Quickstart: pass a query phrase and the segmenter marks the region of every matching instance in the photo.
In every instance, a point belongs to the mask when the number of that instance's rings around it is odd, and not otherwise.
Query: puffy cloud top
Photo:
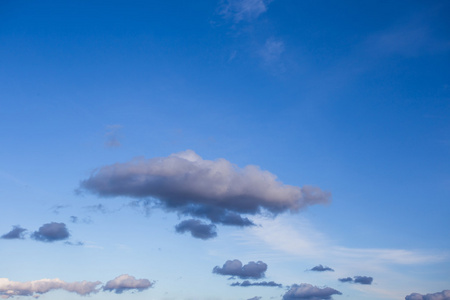
[[[53,222],[42,225],[39,229],[39,230],[34,232],[31,236],[34,239],[39,241],[48,242],[52,242],[67,239],[70,235],[66,226],[64,223],[60,223]]]
[[[222,275],[236,276],[242,279],[252,278],[257,279],[261,278],[265,276],[265,272],[267,269],[267,264],[261,261],[256,262],[256,263],[252,261],[245,265],[240,261],[236,259],[234,260],[227,260],[221,269],[219,266],[214,267],[213,272],[214,273]]]
[[[423,295],[418,293],[413,293],[405,297],[405,300],[450,300],[450,290],[443,290],[442,292],[438,292],[436,293]]]
[[[217,234],[215,230],[216,226],[212,224],[205,224],[199,220],[191,219],[183,221],[174,227],[178,233],[183,233],[187,231],[189,231],[193,237],[205,240],[208,239],[213,238],[217,236]]]
[[[152,287],[153,283],[146,279],[137,279],[133,276],[128,275],[124,274],[119,276],[114,279],[107,282],[105,286],[103,286],[103,290],[108,291],[113,291],[118,294],[122,293],[123,291],[132,290],[142,291]]]
[[[334,289],[328,287],[322,288],[317,287],[307,283],[303,283],[299,285],[294,284],[283,297],[284,300],[306,299],[311,300],[332,299],[332,295],[341,295],[342,293]]]
[[[241,218],[240,213],[253,214],[259,213],[264,209],[275,214],[287,211],[296,212],[310,205],[327,203],[330,198],[330,194],[316,187],[308,186],[301,187],[286,185],[279,181],[275,175],[267,171],[261,170],[258,166],[250,165],[240,168],[224,159],[218,159],[214,161],[203,159],[191,149],[165,157],[147,159],[137,159],[124,163],[118,163],[102,167],[97,170],[87,179],[80,182],[80,188],[105,197],[118,196],[125,196],[137,198],[146,198],[150,197],[159,199],[166,208],[176,210],[182,213],[210,219],[212,222],[238,226],[254,225],[246,218]]]
[[[2,298],[7,298],[15,296],[35,296],[35,297],[48,292],[52,290],[62,289],[67,291],[76,293],[80,295],[86,295],[99,291],[95,288],[101,283],[100,281],[92,282],[85,281],[68,283],[59,279],[43,279],[34,281],[24,282],[19,282],[11,281],[6,278],[0,278],[0,294]]]

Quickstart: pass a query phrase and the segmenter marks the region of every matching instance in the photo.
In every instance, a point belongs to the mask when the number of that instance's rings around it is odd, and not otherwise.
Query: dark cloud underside
[[[213,272],[214,273],[222,275],[236,276],[242,279],[256,279],[263,278],[267,269],[267,264],[261,261],[255,262],[252,261],[245,265],[240,261],[236,259],[234,260],[227,260],[221,269],[219,266],[214,267]]]

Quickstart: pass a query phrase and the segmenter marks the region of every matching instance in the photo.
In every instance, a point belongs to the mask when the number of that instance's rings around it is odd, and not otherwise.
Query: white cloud
[[[228,0],[223,3],[220,12],[224,17],[232,19],[237,23],[244,20],[246,21],[250,21],[256,18],[267,10],[267,5],[273,0]]]

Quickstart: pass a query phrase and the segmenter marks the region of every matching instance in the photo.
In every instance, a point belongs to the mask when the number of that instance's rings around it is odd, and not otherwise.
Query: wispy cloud
[[[267,10],[267,5],[273,0],[228,0],[222,2],[220,6],[219,13],[225,17],[232,20],[237,23],[243,21],[250,21],[255,19]]]
[[[285,45],[283,41],[280,39],[271,38],[267,39],[264,45],[260,50],[260,54],[265,64],[272,64],[278,61],[285,50]]]
[[[121,146],[121,142],[120,141],[122,137],[120,130],[124,127],[121,125],[108,125],[106,129],[108,130],[105,134],[106,139],[105,144],[106,147],[115,148],[115,147],[119,147]]]
[[[277,283],[273,281],[268,281],[270,282],[265,281],[259,282],[251,282],[247,280],[246,280],[242,282],[235,282],[230,285],[231,286],[237,286],[244,287],[255,286],[274,287],[282,287],[282,284]]]

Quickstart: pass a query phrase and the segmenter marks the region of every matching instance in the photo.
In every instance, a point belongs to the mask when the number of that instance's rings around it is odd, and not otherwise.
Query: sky
[[[358,299],[367,300],[386,299],[425,300],[450,299],[450,3],[446,1],[201,0],[137,1],[37,1],[1,0],[0,5],[0,196],[2,205],[0,227],[0,298],[5,299],[179,300]]]

